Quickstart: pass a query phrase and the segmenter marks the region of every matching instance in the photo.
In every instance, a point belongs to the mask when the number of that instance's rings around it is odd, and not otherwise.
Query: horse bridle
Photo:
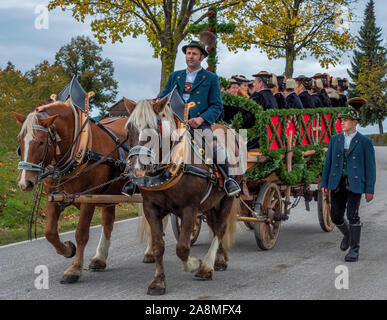
[[[54,126],[52,130],[51,130],[44,127],[40,125],[33,125],[33,129],[42,131],[47,133],[47,141],[44,155],[42,161],[38,164],[33,163],[26,161],[20,161],[18,164],[18,170],[26,170],[30,171],[43,172],[45,171],[45,167],[44,165],[52,144],[53,144],[55,149],[57,144],[56,139],[56,129]],[[21,154],[20,146],[18,146],[17,151],[18,157],[19,155],[20,158]]]

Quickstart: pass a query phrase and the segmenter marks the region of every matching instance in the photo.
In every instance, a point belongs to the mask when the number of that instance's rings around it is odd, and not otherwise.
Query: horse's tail
[[[233,199],[229,215],[228,216],[226,221],[227,225],[225,233],[222,240],[222,244],[224,249],[226,250],[230,248],[231,248],[235,241],[235,237],[237,226],[238,216],[240,212],[240,198],[233,197]]]
[[[138,205],[138,210],[139,222],[138,227],[137,234],[140,239],[141,243],[142,242],[146,239],[147,239],[150,234],[150,227],[148,222],[144,214],[143,205],[144,204],[140,203]]]

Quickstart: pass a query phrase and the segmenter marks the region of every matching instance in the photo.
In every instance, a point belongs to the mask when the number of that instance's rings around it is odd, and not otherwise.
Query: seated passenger
[[[278,109],[277,103],[270,89],[270,87],[274,86],[276,83],[273,77],[273,75],[265,71],[262,71],[253,75],[255,77],[254,84],[254,88],[255,92],[249,98],[252,99],[258,104],[262,106],[264,110],[271,109]]]
[[[283,92],[285,89],[285,76],[281,75],[282,76],[277,76],[277,85],[274,86],[271,90],[277,102],[278,107],[279,109],[283,109],[286,108],[286,104],[284,94],[283,96]]]
[[[250,81],[245,76],[241,75],[235,75],[231,77],[240,83],[240,84],[237,96],[247,97],[247,98],[249,97],[248,92],[248,84]]]
[[[299,97],[294,91],[296,84],[295,80],[290,78],[285,80],[285,89],[283,93],[285,98],[286,105],[285,108],[290,109],[303,109],[303,106],[301,101]]]
[[[317,79],[312,79],[312,86],[311,90],[308,90],[308,92],[311,96],[314,102],[315,108],[319,108],[323,107],[323,104],[319,96],[319,93],[322,88],[323,90],[323,85],[321,79],[319,79],[315,78]]]
[[[333,107],[339,107],[340,102],[340,98],[336,90],[338,83],[338,82],[337,78],[333,77],[331,77],[330,80],[330,87],[326,89],[326,91]]]
[[[314,75],[313,78],[321,79],[323,84],[323,88],[321,89],[319,93],[319,97],[322,102],[324,107],[332,107],[332,105],[327,93],[326,94],[326,89],[329,88],[329,75],[326,73],[320,74],[322,73],[318,73]]]
[[[237,95],[238,93],[239,88],[240,84],[241,83],[236,80],[232,78],[227,80],[229,81],[229,84],[230,82],[229,88],[225,91],[234,95]]]
[[[346,78],[340,79],[339,77],[338,80],[337,93],[338,93],[340,98],[339,101],[339,106],[342,107],[347,106],[347,97],[344,92],[344,91],[348,90],[349,82]]]
[[[310,90],[312,87],[312,79],[303,75],[301,75],[296,78],[295,77],[296,83],[295,92],[299,97],[302,103],[304,109],[305,108],[313,108],[315,107],[314,102],[307,90]]]

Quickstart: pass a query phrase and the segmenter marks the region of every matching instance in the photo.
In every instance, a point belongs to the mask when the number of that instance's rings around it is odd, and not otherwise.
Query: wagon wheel
[[[267,214],[267,222],[258,222],[254,224],[254,232],[256,241],[259,248],[263,250],[268,250],[272,249],[275,245],[279,235],[280,229],[281,221],[275,221],[274,217],[276,213],[281,213],[283,204],[281,194],[279,189],[277,185],[273,183],[269,182],[265,182],[260,189],[257,199],[255,203],[254,211],[260,214],[259,218],[266,217]]]
[[[202,214],[198,214],[195,221],[194,226],[193,232],[191,234],[191,246],[195,243],[200,233],[201,226],[202,220]],[[176,241],[178,241],[180,233],[181,227],[181,225],[180,218],[172,214],[171,221],[172,228]]]
[[[328,195],[328,196],[324,195],[321,189],[319,189],[318,192],[318,216],[320,227],[321,227],[323,231],[328,232],[332,231],[335,225],[334,224],[331,219],[331,193],[329,190]]]

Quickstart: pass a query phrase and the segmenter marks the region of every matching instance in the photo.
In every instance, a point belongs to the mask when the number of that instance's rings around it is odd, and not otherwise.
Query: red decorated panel
[[[307,145],[315,141],[315,142],[320,141],[324,135],[324,139],[320,142],[329,142],[330,140],[331,128],[327,128],[326,127],[323,117],[325,117],[325,120],[329,125],[331,116],[329,113],[324,115],[320,115],[313,120],[308,123],[310,119],[311,115],[302,115],[305,126],[299,123],[300,127],[300,136],[303,136],[302,141],[301,140],[302,145]],[[278,124],[280,117],[278,116],[274,116],[270,118],[273,125],[276,129],[276,133],[272,131],[271,127],[268,123],[268,141],[271,141],[270,149],[279,149],[280,147],[276,139],[274,137],[272,140],[273,134],[278,136],[276,137],[281,137],[281,123]],[[291,132],[293,138],[296,132],[296,127],[292,120],[290,120],[288,126],[286,129],[286,134],[289,138]],[[341,132],[341,123],[338,119],[335,124],[336,132]],[[327,129],[329,130],[329,134],[325,134]],[[282,141],[283,144],[286,145],[286,141]],[[304,135],[305,130],[306,134]]]

